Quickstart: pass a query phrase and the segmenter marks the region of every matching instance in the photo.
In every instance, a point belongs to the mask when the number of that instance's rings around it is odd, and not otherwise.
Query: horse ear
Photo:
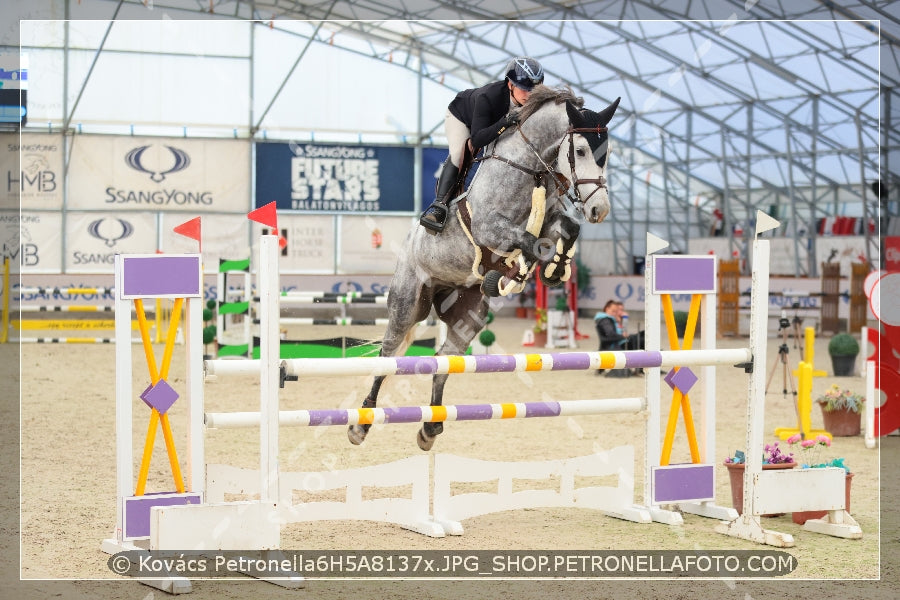
[[[602,111],[598,114],[599,124],[605,126],[610,122],[616,111],[620,101],[622,97],[619,97],[608,107]]]
[[[581,112],[570,102],[565,101],[566,109],[570,124],[574,127],[586,127],[585,119]]]

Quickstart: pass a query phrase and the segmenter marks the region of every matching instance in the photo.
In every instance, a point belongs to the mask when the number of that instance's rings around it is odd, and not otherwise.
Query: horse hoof
[[[483,294],[489,297],[499,297],[501,293],[499,285],[503,275],[498,271],[489,271],[485,276],[481,286],[481,290]]]
[[[417,436],[417,443],[420,449],[424,451],[430,450],[434,444],[435,438],[433,437],[427,439],[424,435],[423,429],[419,429]]]
[[[361,426],[357,425],[351,425],[348,429],[348,438],[351,443],[355,445],[360,445],[364,440],[367,434],[367,430]]]
[[[561,278],[550,278],[544,277],[543,270],[539,270],[539,275],[541,283],[548,287],[558,287],[564,283]]]

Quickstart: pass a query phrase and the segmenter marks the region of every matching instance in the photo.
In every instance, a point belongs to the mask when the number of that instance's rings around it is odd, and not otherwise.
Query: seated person
[[[628,335],[624,329],[622,317],[626,315],[623,303],[610,299],[604,306],[603,311],[597,313],[594,318],[596,328],[600,342],[599,351],[633,350],[644,349],[644,332]],[[599,369],[598,374],[604,373],[604,369]]]
[[[604,306],[603,310],[594,316],[595,327],[600,341],[599,351],[619,350],[623,349],[626,338],[621,325],[621,320],[619,316],[619,304],[614,300],[609,300]]]
[[[628,317],[628,315],[624,308],[624,304],[617,301],[619,323],[621,327],[623,336],[625,336],[625,341],[624,348],[627,350],[643,350],[645,347],[645,331],[640,331],[634,334],[628,334],[626,328],[624,319]]]

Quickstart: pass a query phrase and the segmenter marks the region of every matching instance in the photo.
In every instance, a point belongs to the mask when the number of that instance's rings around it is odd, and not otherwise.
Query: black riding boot
[[[435,234],[441,232],[444,228],[448,210],[447,204],[449,200],[449,196],[456,182],[459,175],[459,169],[448,159],[444,164],[436,186],[435,200],[422,214],[420,218],[420,224],[426,228],[430,233]]]

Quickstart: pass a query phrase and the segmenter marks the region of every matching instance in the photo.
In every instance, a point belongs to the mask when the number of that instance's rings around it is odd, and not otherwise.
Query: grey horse
[[[616,111],[619,99],[599,113],[582,108],[584,102],[568,89],[538,85],[518,113],[519,125],[508,130],[481,155],[478,169],[466,194],[453,200],[445,229],[437,236],[416,225],[407,235],[390,285],[387,302],[389,321],[379,355],[386,357],[403,355],[413,339],[416,325],[427,317],[433,305],[439,318],[447,324],[447,336],[437,355],[461,355],[484,325],[489,307],[488,297],[520,292],[540,262],[539,277],[552,287],[567,279],[581,220],[599,224],[611,211],[606,179],[608,141],[607,126]],[[429,450],[443,429],[443,422],[424,423],[416,437],[420,449]],[[447,374],[433,375],[431,406],[441,405]],[[384,376],[376,376],[362,407],[375,407]],[[362,443],[371,425],[350,425],[348,436],[353,445]]]

